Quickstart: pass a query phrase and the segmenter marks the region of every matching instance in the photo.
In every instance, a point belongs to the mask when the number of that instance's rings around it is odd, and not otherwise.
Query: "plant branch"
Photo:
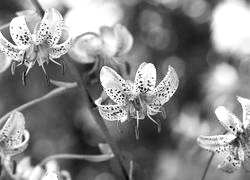
[[[84,84],[77,69],[73,63],[73,61],[69,55],[67,55],[63,56],[68,58],[66,59],[65,57],[65,61],[71,71],[71,72],[78,84],[79,89],[83,97],[86,104],[88,104],[92,114],[95,118],[94,118],[96,122],[99,126],[107,142],[110,146],[120,165],[122,171],[126,180],[129,180],[129,174],[125,160],[122,155],[121,151],[116,143],[113,139],[103,119],[97,110],[93,108],[93,101],[91,98],[91,97],[86,88],[86,84]]]
[[[6,119],[7,119],[12,112],[17,111],[21,111],[31,106],[40,102],[51,98],[59,95],[65,92],[70,89],[77,87],[77,83],[70,83],[72,84],[64,87],[59,87],[51,91],[45,95],[41,97],[28,102],[12,110],[6,114],[2,117],[1,116],[0,123],[1,123]]]
[[[35,8],[36,8],[38,14],[42,17],[43,17],[44,13],[44,11],[42,7],[38,1],[36,0],[30,0]]]
[[[210,166],[210,165],[215,154],[216,153],[212,153],[209,158],[206,166],[202,176],[201,180],[205,180],[206,175]]]
[[[47,157],[39,163],[39,166],[43,166],[48,162],[52,160],[59,159],[70,159],[85,160],[93,162],[102,162],[110,159],[114,157],[114,155],[113,154],[109,154],[93,155],[87,155],[71,154],[55,154],[57,155],[52,155]]]

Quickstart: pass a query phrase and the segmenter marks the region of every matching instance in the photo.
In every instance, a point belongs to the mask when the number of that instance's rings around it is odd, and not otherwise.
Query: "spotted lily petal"
[[[114,27],[114,32],[117,39],[117,48],[115,56],[120,56],[127,53],[128,52],[129,52],[133,44],[133,38],[131,34],[127,29],[127,28],[120,24],[116,24]]]
[[[64,26],[62,36],[65,37],[67,37],[65,41],[60,44],[54,45],[51,49],[49,54],[51,58],[58,58],[63,55],[67,53],[71,47],[72,45],[72,37],[70,36],[68,28],[65,28]]]
[[[16,45],[22,49],[26,49],[32,42],[33,41],[32,38],[30,31],[26,23],[25,16],[20,16],[13,18],[11,22],[10,23],[10,34],[13,40],[16,44]]]
[[[167,75],[164,78],[157,86],[154,91],[155,100],[158,101],[156,100],[160,101],[161,105],[165,104],[172,96],[174,94],[178,87],[179,81],[178,76],[173,67],[169,66]]]
[[[102,117],[107,120],[112,121],[119,121],[123,122],[127,120],[128,120],[128,109],[127,111],[126,107],[119,105],[101,105],[102,99],[100,98],[96,100],[95,103],[98,107],[99,112]]]
[[[238,152],[232,151],[230,151],[230,152],[226,157],[221,164],[218,165],[218,169],[220,169],[225,172],[230,173],[232,173],[237,170],[241,167],[241,161],[237,153]]]
[[[226,108],[222,106],[221,106],[217,108],[216,107],[215,113],[219,121],[224,127],[227,130],[236,135],[238,133],[239,133],[243,132],[242,125],[241,121],[231,112]]]
[[[3,53],[0,53],[0,73],[4,72],[10,65],[12,61],[9,57],[5,56]]]
[[[7,120],[3,126],[0,132],[0,146],[4,153],[11,155],[14,155],[22,152],[26,149],[28,144],[29,138],[30,137],[28,131],[25,130],[25,120],[23,114],[19,112],[13,112]]]
[[[242,107],[243,113],[243,124],[244,128],[250,130],[250,100],[242,97],[237,97],[237,98],[240,103]]]
[[[0,51],[5,54],[5,55],[13,60],[19,61],[23,58],[24,52],[25,51],[21,50],[16,46],[11,43],[5,38],[1,32],[0,33]]]
[[[36,42],[38,44],[42,43],[45,40],[47,40],[47,43],[52,47],[56,44],[57,44],[60,38],[62,31],[63,23],[63,19],[61,15],[56,9],[52,8],[51,8],[47,10],[46,10],[43,18],[36,33],[37,37]]]
[[[136,92],[139,93],[149,93],[153,91],[155,87],[156,81],[156,71],[155,66],[151,63],[147,63],[145,62],[141,64],[136,73],[135,79],[134,83],[135,83]]]
[[[199,136],[197,139],[198,144],[203,148],[209,151],[220,153],[223,153],[227,151],[230,146],[230,143],[237,137],[231,134],[225,134],[227,135],[223,135],[207,136]]]
[[[100,72],[100,80],[106,94],[116,103],[120,105],[122,105],[126,104],[128,99],[127,94],[128,93],[130,92],[130,87],[128,83],[118,74],[111,68],[107,67],[108,66],[103,66]]]
[[[59,178],[56,172],[52,171],[48,171],[43,177],[41,180],[59,180]]]

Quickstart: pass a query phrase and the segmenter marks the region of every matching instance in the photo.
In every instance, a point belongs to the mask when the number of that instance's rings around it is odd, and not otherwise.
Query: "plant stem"
[[[0,123],[1,123],[6,119],[7,119],[12,112],[17,111],[21,111],[31,106],[40,102],[51,98],[59,95],[65,92],[69,89],[71,89],[77,87],[77,83],[71,83],[71,85],[69,85],[66,87],[59,87],[51,91],[45,95],[41,97],[28,102],[12,110],[6,114],[2,117],[1,116]]]
[[[47,157],[39,163],[39,166],[43,166],[44,165],[48,162],[52,160],[59,159],[70,159],[87,160],[93,162],[102,162],[110,159],[115,156],[113,154],[109,154],[93,155],[87,155],[71,154],[55,154],[57,155],[52,155]]]
[[[113,139],[109,132],[109,131],[104,121],[98,112],[92,108],[94,107],[90,106],[94,104],[90,100],[90,96],[88,93],[87,89],[86,89],[79,73],[74,64],[73,65],[70,56],[66,54],[66,55],[63,56],[68,58],[65,61],[74,76],[76,80],[80,91],[84,99],[84,100],[90,107],[91,112],[95,118],[94,118],[96,122],[99,126],[112,150],[114,154],[118,160],[119,163],[122,171],[126,180],[129,180],[129,173],[126,167],[126,164],[121,152],[115,141]],[[42,15],[44,14],[44,10],[42,8],[40,4],[37,0],[31,0],[37,11]]]
[[[212,153],[209,158],[205,169],[202,176],[201,180],[205,180],[205,178],[211,163],[213,158],[215,154],[216,153]]]
[[[42,7],[38,1],[36,0],[30,0],[35,8],[36,8],[38,14],[42,17],[43,17],[44,13],[44,11]]]
[[[74,65],[72,60],[70,56],[66,55],[64,56],[67,56],[67,60],[65,57],[65,61],[71,71],[72,75],[74,76],[79,86],[78,86],[80,90],[86,104],[88,104],[92,114],[95,118],[94,118],[96,122],[99,126],[104,135],[107,142],[110,146],[119,163],[124,176],[126,180],[129,180],[129,174],[125,160],[122,155],[121,151],[116,143],[113,139],[103,119],[97,110],[93,108],[92,103],[93,105],[93,100],[91,103],[91,99],[87,98],[89,97],[91,98],[87,91],[86,86],[82,80],[79,73],[77,69]]]

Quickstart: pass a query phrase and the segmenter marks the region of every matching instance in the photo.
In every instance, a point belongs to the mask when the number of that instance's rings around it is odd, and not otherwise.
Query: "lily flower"
[[[85,33],[77,37],[74,41],[70,54],[74,59],[75,60],[80,63],[94,63],[94,62],[99,60],[98,57],[119,57],[129,52],[133,44],[133,38],[131,34],[126,27],[120,24],[116,24],[116,25],[112,27],[104,26],[100,28],[100,34],[95,34],[97,33],[91,32]]]
[[[101,97],[95,101],[99,111],[100,115],[105,119],[111,121],[115,121],[124,122],[130,118],[133,118],[137,120],[136,132],[137,136],[138,134],[139,119],[143,119],[147,116],[151,120],[158,125],[160,125],[151,117],[161,111],[162,107],[172,96],[175,92],[178,86],[179,82],[178,77],[174,69],[170,65],[167,74],[161,82],[156,86],[156,71],[155,66],[151,63],[147,63],[145,62],[141,64],[136,73],[134,82],[124,80],[121,76],[112,69],[106,66],[102,67],[100,74],[100,80],[105,92],[113,102],[104,105],[105,100]]]
[[[243,110],[243,120],[242,122],[231,112],[226,108],[222,106],[218,107],[215,111],[215,113],[219,121],[224,127],[227,131],[227,133],[223,135],[205,136],[200,136],[197,140],[199,145],[203,148],[209,151],[226,155],[225,159],[217,167],[225,172],[231,173],[239,169],[244,162],[250,160],[250,150],[249,146],[250,132],[250,100],[240,97],[237,98],[241,105]]]
[[[116,59],[128,53],[132,47],[133,43],[133,37],[126,27],[120,24],[116,24],[116,25],[112,27],[104,26],[100,28],[100,33],[98,34],[91,32],[85,33],[75,38],[73,45],[69,53],[73,60],[79,63],[88,64],[92,63],[93,65],[92,69],[88,71],[88,75],[95,74],[98,78],[101,67],[105,65],[113,67],[119,69],[119,61]]]
[[[25,129],[25,119],[22,113],[18,112],[13,112],[9,117],[4,124],[1,121],[0,128],[1,126],[0,135],[0,154],[1,160],[0,165],[4,166],[8,172],[12,172],[11,168],[13,163],[14,163],[11,158],[13,156],[21,153],[27,148],[30,136],[29,132]]]
[[[30,157],[24,157],[17,165],[16,172],[17,173],[13,174],[14,179],[19,180],[45,180],[49,179],[50,180],[60,180],[62,179],[67,180],[71,180],[71,177],[68,171],[64,170],[61,170],[57,162],[53,160],[50,161],[46,163],[44,167],[40,166],[41,165],[32,166]]]
[[[51,9],[46,10],[44,15],[42,19],[32,23],[28,22],[29,16],[21,15],[12,19],[9,26],[10,32],[11,37],[15,44],[5,38],[0,31],[0,51],[4,53],[8,57],[12,59],[12,73],[14,73],[16,65],[18,66],[23,64],[28,68],[23,74],[24,80],[30,69],[35,65],[36,61],[40,67],[41,66],[47,78],[46,72],[44,67],[44,63],[48,64],[50,60],[51,61],[56,64],[63,66],[55,60],[60,57],[64,54],[68,52],[72,44],[72,39],[69,34],[69,30],[63,24],[63,19],[60,13],[55,9],[51,8]]]

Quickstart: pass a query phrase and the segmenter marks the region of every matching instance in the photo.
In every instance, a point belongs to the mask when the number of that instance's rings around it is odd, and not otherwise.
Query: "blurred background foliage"
[[[216,53],[211,43],[210,30],[211,13],[218,2],[209,0],[129,0],[125,1],[105,0],[39,0],[44,8],[55,7],[65,16],[65,23],[71,30],[74,36],[90,31],[97,32],[102,25],[111,26],[118,22],[124,24],[131,32],[134,37],[134,44],[130,53],[117,61],[127,61],[131,66],[131,78],[133,77],[140,63],[146,61],[154,63],[157,69],[158,80],[162,79],[166,73],[169,64],[175,68],[180,78],[179,88],[175,94],[165,106],[167,114],[167,119],[158,116],[162,123],[162,132],[157,134],[157,128],[148,118],[140,123],[140,138],[138,142],[135,138],[134,129],[135,124],[131,121],[124,123],[119,129],[116,123],[106,122],[113,136],[126,155],[134,159],[137,164],[136,167],[139,171],[139,179],[148,180],[177,180],[182,179],[189,180],[200,179],[210,154],[199,148],[195,140],[198,135],[219,134],[223,129],[219,124],[214,114],[214,109],[220,105],[224,105],[241,117],[241,106],[236,100],[236,95],[242,96],[246,98],[250,97],[249,85],[250,81],[249,77],[250,69],[248,61],[242,61],[235,57]],[[97,144],[104,141],[101,132],[76,89],[25,110],[27,128],[31,133],[31,142],[24,155],[20,155],[15,158],[20,159],[25,155],[31,156],[35,164],[47,156],[53,154],[66,152],[71,153],[98,154]],[[10,69],[0,75],[0,114],[4,114],[15,107],[42,95],[53,89],[53,85],[47,86],[42,70],[36,66],[31,71],[28,77],[26,86],[22,85],[21,76],[22,68],[17,68],[16,74],[12,77]],[[69,160],[60,160],[61,167],[70,171],[74,180],[114,180],[119,179],[116,165],[112,160],[98,164]],[[33,8],[28,0],[0,0],[0,25],[7,23],[15,16],[17,11]],[[213,162],[209,171],[207,179],[244,179],[249,176],[242,169],[234,174],[226,174],[215,169],[222,157],[216,157]],[[46,68],[51,78],[57,80],[74,81],[67,67],[64,76],[60,73],[60,68],[52,63]],[[96,99],[102,90],[99,84],[88,87]],[[82,73],[90,66],[78,64]]]

